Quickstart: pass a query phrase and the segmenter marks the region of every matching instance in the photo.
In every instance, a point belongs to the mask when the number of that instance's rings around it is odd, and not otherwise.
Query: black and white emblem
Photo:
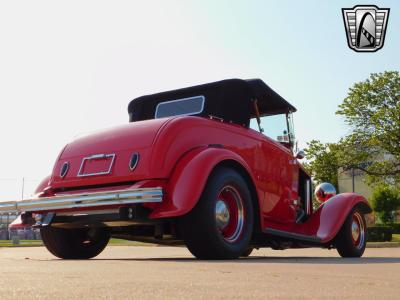
[[[390,10],[389,8],[379,8],[373,5],[358,5],[351,8],[343,8],[342,10],[348,44],[349,47],[355,51],[360,52],[375,52],[383,47],[388,19]]]

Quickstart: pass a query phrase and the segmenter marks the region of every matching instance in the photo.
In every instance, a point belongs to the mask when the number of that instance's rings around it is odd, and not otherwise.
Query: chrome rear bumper
[[[145,188],[121,190],[102,192],[86,193],[48,197],[28,199],[17,201],[0,202],[0,212],[25,212],[48,211],[54,211],[63,209],[86,208],[92,208],[102,206],[122,205],[140,203],[157,203],[162,202],[163,193],[162,188]]]

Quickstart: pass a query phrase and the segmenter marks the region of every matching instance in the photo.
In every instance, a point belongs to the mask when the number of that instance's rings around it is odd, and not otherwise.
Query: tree
[[[374,191],[371,198],[371,201],[373,209],[377,214],[379,218],[382,222],[386,224],[395,221],[394,211],[400,208],[400,195],[398,191],[392,186],[384,185],[379,185]]]
[[[400,177],[400,75],[398,71],[387,71],[383,73],[371,74],[369,79],[355,84],[349,89],[348,96],[346,97],[336,113],[344,117],[345,122],[350,126],[352,132],[338,143],[338,155],[339,165],[347,169],[353,168],[361,170],[367,174],[371,183],[375,183],[384,182],[399,185]]]
[[[350,126],[351,132],[345,137],[336,143],[330,143],[324,144],[316,140],[311,141],[306,149],[307,167],[317,182],[328,181],[337,186],[337,170],[359,169],[366,174],[367,181],[370,185],[389,184],[400,187],[400,74],[396,71],[388,71],[383,73],[373,74],[365,81],[354,84],[349,90],[348,95],[339,107],[337,114],[343,116],[346,123]]]
[[[333,143],[329,143],[325,144],[317,140],[313,140],[307,144],[307,148],[305,149],[307,162],[304,164],[306,168],[311,174],[315,182],[318,184],[322,182],[328,182],[333,184],[338,189],[338,172],[339,164],[336,151],[337,149],[337,145]]]

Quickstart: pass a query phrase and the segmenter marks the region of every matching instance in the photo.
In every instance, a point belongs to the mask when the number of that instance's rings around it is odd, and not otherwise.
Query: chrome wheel
[[[244,209],[242,197],[236,188],[232,186],[225,186],[219,193],[217,199],[215,207],[215,211],[216,225],[222,236],[226,242],[232,243],[236,241],[242,233],[244,224]]]
[[[364,252],[366,245],[366,225],[365,218],[363,212],[359,207],[355,207],[348,215],[339,232],[335,238],[334,242],[338,252],[343,257],[361,257]]]
[[[254,218],[253,205],[250,191],[247,183],[240,174],[233,169],[221,166],[214,170],[209,179],[196,206],[187,214],[180,219],[178,224],[186,245],[191,253],[199,259],[235,259],[239,257],[249,249],[254,226]]]
[[[229,209],[225,201],[221,200],[218,200],[216,204],[216,217],[217,227],[221,230],[223,230],[229,224],[230,216]]]
[[[365,230],[364,223],[362,217],[359,212],[355,212],[352,217],[351,230],[351,234],[354,245],[357,249],[361,249],[363,247],[365,239]]]

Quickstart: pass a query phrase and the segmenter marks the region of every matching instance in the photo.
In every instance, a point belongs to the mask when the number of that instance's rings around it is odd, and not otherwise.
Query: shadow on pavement
[[[280,257],[250,256],[252,257],[243,258],[236,260],[200,260],[190,257],[168,258],[109,258],[96,258],[93,260],[102,261],[143,261],[166,262],[178,262],[215,263],[237,263],[241,264],[258,263],[256,264],[265,263],[279,263],[302,264],[387,264],[400,263],[400,257],[372,257],[352,258],[330,257]]]

